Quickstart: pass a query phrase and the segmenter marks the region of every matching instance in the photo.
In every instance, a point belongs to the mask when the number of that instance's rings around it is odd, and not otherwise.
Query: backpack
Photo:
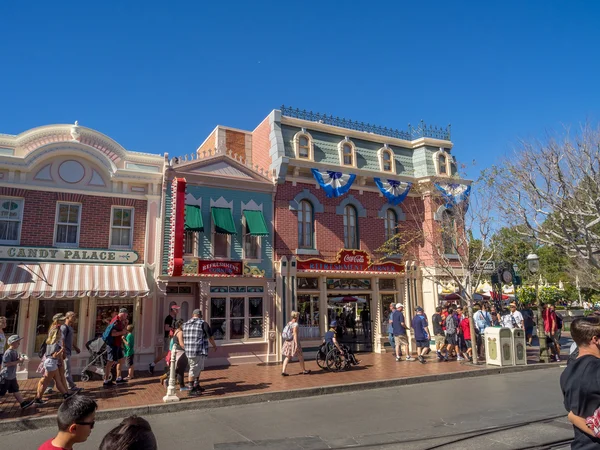
[[[115,325],[117,317],[110,322],[110,323],[104,331],[102,335],[102,338],[107,345],[112,346],[114,343],[114,338],[111,334]]]
[[[38,350],[38,355],[40,358],[41,359],[45,356],[47,348],[47,344],[45,340],[44,340],[40,347],[39,352]]]
[[[286,341],[291,341],[293,338],[293,329],[290,321],[284,328],[282,334],[282,338]]]

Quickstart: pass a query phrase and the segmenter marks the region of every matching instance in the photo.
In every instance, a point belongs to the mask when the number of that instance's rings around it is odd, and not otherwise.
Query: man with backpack
[[[189,389],[189,396],[199,396],[203,390],[199,384],[199,379],[201,372],[204,368],[205,360],[208,355],[208,343],[210,343],[216,352],[217,348],[210,326],[202,318],[202,313],[200,309],[195,309],[192,313],[192,318],[183,325],[183,337],[185,352],[188,358],[190,369],[188,375]]]
[[[110,378],[112,367],[116,363],[116,373],[117,377],[115,381],[118,384],[124,383],[128,380],[124,380],[121,375],[121,367],[124,362],[124,355],[122,345],[123,336],[127,333],[126,328],[126,323],[128,316],[128,310],[125,308],[121,308],[118,315],[113,318],[105,330],[102,337],[107,346],[107,363],[105,369],[103,387],[112,387],[114,384]]]

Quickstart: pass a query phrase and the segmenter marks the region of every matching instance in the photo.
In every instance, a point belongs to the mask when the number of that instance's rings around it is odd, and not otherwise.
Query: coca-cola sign
[[[297,270],[307,272],[326,272],[351,273],[355,272],[398,273],[404,272],[404,266],[394,262],[371,263],[371,259],[368,253],[362,250],[349,250],[345,249],[339,251],[335,261],[328,261],[317,258],[312,258],[305,260],[297,260]]]

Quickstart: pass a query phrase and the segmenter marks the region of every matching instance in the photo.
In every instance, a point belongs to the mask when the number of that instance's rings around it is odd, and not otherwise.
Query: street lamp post
[[[171,351],[170,365],[170,369],[169,373],[167,393],[163,398],[163,402],[167,403],[168,402],[176,402],[180,400],[176,394],[176,352],[173,348]]]
[[[528,268],[530,272],[535,278],[535,297],[537,305],[538,317],[537,323],[538,327],[537,333],[539,342],[540,360],[547,363],[549,362],[548,350],[546,345],[544,321],[543,316],[543,312],[538,292],[539,288],[539,283],[538,278],[534,276],[538,273],[540,268],[538,255],[534,254],[529,254],[527,257]]]

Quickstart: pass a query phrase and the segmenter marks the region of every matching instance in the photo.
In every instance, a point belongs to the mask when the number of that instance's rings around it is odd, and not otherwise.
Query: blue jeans
[[[393,333],[388,333],[388,336],[390,344],[393,350],[394,348],[395,350],[395,344],[394,337]]]

